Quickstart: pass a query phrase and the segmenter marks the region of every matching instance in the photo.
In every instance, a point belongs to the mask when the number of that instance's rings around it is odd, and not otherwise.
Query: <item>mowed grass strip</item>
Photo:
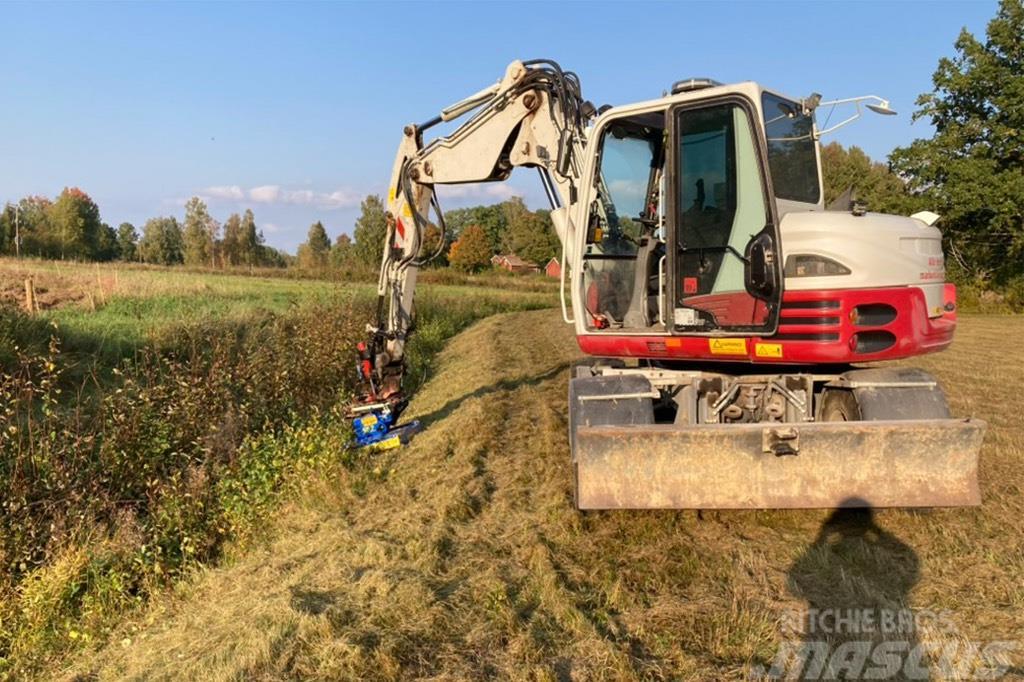
[[[360,470],[341,471],[307,488],[305,496],[281,515],[269,546],[229,567],[208,571],[182,594],[164,599],[144,618],[124,625],[109,646],[77,660],[73,672],[114,679],[378,679],[499,677],[513,679],[749,679],[751,665],[770,665],[792,611],[810,608],[924,608],[948,611],[956,633],[926,627],[916,636],[939,643],[1020,639],[1024,629],[1024,560],[1021,537],[1024,432],[1012,394],[1024,379],[1024,358],[1008,344],[1024,333],[1024,317],[966,316],[952,350],[913,361],[935,373],[948,391],[955,413],[986,419],[990,425],[981,456],[984,505],[977,509],[876,512],[869,523],[836,524],[822,511],[678,512],[673,511],[578,513],[572,509],[566,422],[566,382],[577,353],[571,333],[554,310],[492,316],[448,343],[408,411],[429,426],[408,448],[379,455]]]

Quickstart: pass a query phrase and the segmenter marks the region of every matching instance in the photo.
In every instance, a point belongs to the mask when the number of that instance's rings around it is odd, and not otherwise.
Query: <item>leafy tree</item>
[[[477,271],[487,266],[493,254],[486,234],[481,226],[471,225],[463,230],[458,240],[452,244],[448,258],[453,268],[469,272]]]
[[[356,222],[353,234],[355,242],[353,249],[355,259],[359,262],[370,266],[379,264],[383,255],[384,243],[386,236],[386,211],[383,203],[378,195],[368,195],[361,204],[361,214]]]
[[[96,250],[93,257],[97,260],[105,262],[115,260],[120,257],[120,247],[116,230],[105,223],[101,223],[100,229],[97,236]]]
[[[185,204],[185,214],[183,235],[184,247],[184,262],[188,265],[198,266],[205,265],[211,261],[214,248],[214,233],[212,228],[213,220],[210,216],[206,204],[198,197],[193,197]]]
[[[988,23],[986,40],[982,43],[964,28],[955,43],[956,56],[941,59],[933,76],[934,91],[919,96],[914,119],[927,118],[936,129],[933,139],[921,139],[894,151],[890,158],[895,169],[908,179],[911,190],[945,219],[940,224],[948,241],[948,250],[974,277],[1002,282],[1024,274],[1024,76],[1024,5],[1018,0],[1001,0],[996,16]]]
[[[259,264],[266,267],[275,267],[282,268],[287,267],[291,264],[292,258],[287,254],[267,245],[261,244],[259,248]]]
[[[442,267],[448,265],[445,245],[450,241],[443,236],[440,228],[433,223],[429,223],[424,232],[423,242],[420,249],[420,258],[428,262],[431,267]]]
[[[907,192],[905,182],[890,170],[886,164],[874,162],[857,145],[846,149],[837,141],[821,147],[821,157],[825,205],[829,205],[841,195],[852,188],[858,202],[863,203],[870,211],[906,215],[917,211],[918,201]]]
[[[211,268],[216,268],[218,263],[222,263],[222,243],[220,236],[221,224],[215,219],[211,217],[207,223],[207,241],[209,248],[209,263]]]
[[[18,218],[16,215],[16,207],[9,202],[7,202],[4,207],[3,211],[0,215],[0,253],[7,254],[15,254],[15,244],[16,222]]]
[[[56,243],[51,242],[52,248],[60,258],[93,259],[97,257],[99,235],[101,228],[101,222],[98,206],[86,193],[77,188],[65,188],[49,209],[49,226]]]
[[[549,212],[544,211],[530,212],[521,198],[514,197],[502,204],[508,227],[503,237],[501,250],[507,253],[514,253],[525,260],[531,261],[542,266],[552,257],[559,253],[560,245],[552,225]]]
[[[331,247],[331,243],[324,227],[319,220],[311,226],[307,236],[309,245],[314,253],[326,255],[329,251]]]
[[[260,249],[264,242],[262,232],[258,231],[255,222],[253,211],[247,208],[242,218],[241,227],[240,249],[242,262],[249,266],[260,265]]]
[[[505,232],[508,228],[507,213],[502,203],[493,205],[456,209],[445,213],[445,223],[452,238],[458,238],[464,229],[472,225],[477,225],[484,230],[493,253],[501,250]]]
[[[330,240],[321,222],[317,221],[309,229],[306,242],[300,245],[298,252],[298,259],[299,267],[310,269],[317,269],[326,267],[331,248]]]
[[[177,220],[173,217],[162,217],[148,220],[143,229],[143,235],[138,246],[138,250],[140,257],[143,262],[169,265],[182,263],[184,247],[182,232]]]
[[[342,268],[348,266],[352,261],[354,257],[353,244],[351,237],[346,234],[342,233],[337,238],[331,249],[329,256],[329,263],[332,268]]]
[[[18,206],[18,229],[21,239],[21,254],[26,255],[52,257],[57,254],[56,247],[56,242],[53,238],[53,231],[50,224],[52,203],[49,199],[39,196],[30,196],[20,200]]]
[[[242,227],[241,217],[236,213],[232,213],[224,224],[224,233],[221,247],[222,257],[222,261],[225,267],[238,265],[243,262]]]
[[[117,231],[118,252],[121,260],[130,262],[137,260],[138,256],[137,251],[137,245],[139,237],[138,233],[134,226],[130,222],[125,222],[120,224]]]

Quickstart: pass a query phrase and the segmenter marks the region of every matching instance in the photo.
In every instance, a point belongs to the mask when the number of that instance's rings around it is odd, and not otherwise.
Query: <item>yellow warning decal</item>
[[[374,444],[374,449],[379,451],[382,450],[388,450],[397,448],[401,446],[401,438],[397,435],[378,442],[379,443]]]
[[[782,344],[772,343],[755,343],[755,354],[757,357],[770,358],[783,358],[783,351]]]
[[[394,201],[396,197],[396,190],[395,188],[391,188],[389,189],[388,198],[388,202],[390,203],[394,202]]]
[[[725,339],[709,339],[709,349],[712,354],[721,355],[747,355],[746,339],[740,338],[727,338]]]
[[[411,207],[408,203],[404,203],[403,206],[402,211],[403,215],[407,217],[411,217],[412,215]]]

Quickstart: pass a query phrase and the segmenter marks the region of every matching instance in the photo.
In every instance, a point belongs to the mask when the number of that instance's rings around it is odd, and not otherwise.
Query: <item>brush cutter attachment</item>
[[[835,377],[743,377],[737,391],[724,376],[694,373],[673,377],[673,373],[618,369],[608,376],[579,376],[570,382],[570,436],[576,505],[580,509],[752,509],[869,507],[950,507],[979,505],[978,454],[986,425],[979,420],[949,418],[943,394],[933,379],[919,370],[857,370]],[[779,391],[789,392],[788,400],[806,407],[801,421],[793,420],[799,409],[758,411],[757,405],[779,405]],[[766,416],[775,415],[775,421],[723,422],[727,414],[738,420]],[[662,413],[675,407],[674,421],[660,424]],[[817,421],[810,408],[812,400],[817,404]]]
[[[399,425],[398,420],[407,403],[401,387],[405,366],[403,361],[392,361],[384,349],[386,336],[375,332],[368,341],[357,344],[357,384],[360,388],[359,398],[348,407],[347,416],[352,422],[354,440],[359,447],[381,450],[400,447],[408,443],[421,429],[419,420]]]

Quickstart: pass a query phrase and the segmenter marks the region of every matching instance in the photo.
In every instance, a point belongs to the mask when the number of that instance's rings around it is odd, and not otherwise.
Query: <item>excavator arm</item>
[[[439,254],[444,247],[444,218],[435,194],[436,185],[505,181],[516,167],[536,167],[553,210],[552,219],[564,247],[572,243],[568,207],[575,202],[585,139],[584,125],[596,112],[591,104],[582,100],[578,78],[549,60],[513,61],[500,81],[444,109],[439,115],[420,125],[406,125],[396,157],[388,190],[386,236],[379,275],[376,322],[368,326],[369,338],[358,345],[360,394],[351,411],[360,443],[371,444],[387,439],[407,400],[402,389],[405,367],[405,347],[413,328],[414,300],[418,268]],[[471,116],[451,133],[424,144],[423,132],[440,123],[458,119],[472,112]],[[432,210],[443,235],[433,254],[423,240]]]

